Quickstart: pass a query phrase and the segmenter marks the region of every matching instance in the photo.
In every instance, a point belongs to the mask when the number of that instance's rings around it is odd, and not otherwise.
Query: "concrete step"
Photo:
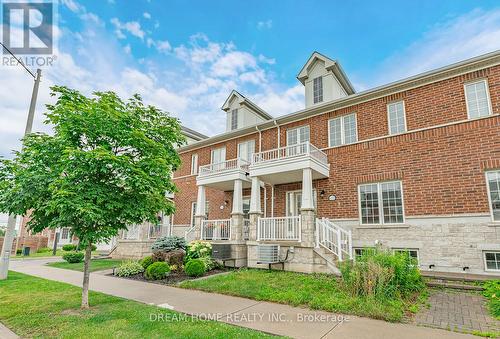
[[[477,291],[482,291],[485,289],[481,286],[464,284],[458,283],[454,283],[446,282],[435,280],[431,280],[425,282],[427,286],[432,287],[446,288],[462,290]]]
[[[318,255],[320,257],[325,261],[328,268],[333,274],[340,276],[340,272],[337,266],[337,256],[331,252],[325,249],[320,247],[321,248],[315,248],[313,249],[314,253]]]

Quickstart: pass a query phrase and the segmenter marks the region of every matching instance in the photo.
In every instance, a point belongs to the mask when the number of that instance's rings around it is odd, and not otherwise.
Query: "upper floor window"
[[[309,126],[304,126],[296,128],[287,130],[287,145],[293,145],[311,141],[310,140],[310,131]]]
[[[491,107],[489,97],[488,89],[486,80],[481,80],[473,83],[468,83],[464,85],[468,116],[470,120],[471,119],[491,115]]]
[[[238,128],[238,109],[233,109],[231,112],[231,130],[234,130]]]
[[[318,103],[323,101],[323,89],[322,76],[313,79],[313,103]]]
[[[486,172],[487,186],[489,198],[491,212],[493,221],[500,221],[500,170],[496,171]]]
[[[403,201],[402,186],[400,181],[396,181],[392,182],[387,182],[359,185],[360,213],[361,224],[399,224],[404,223]]]
[[[402,133],[406,131],[405,110],[404,101],[400,101],[398,102],[391,103],[387,105],[388,118],[389,130],[389,134],[395,134]]]
[[[356,115],[357,114],[354,113],[336,118],[329,120],[329,145],[330,147],[353,143],[357,141],[357,128]]]
[[[191,174],[193,175],[198,174],[198,155],[197,153],[193,153],[191,159]]]
[[[250,141],[243,142],[238,144],[238,158],[240,158],[246,160],[250,163],[252,155],[255,151],[255,140],[248,140]]]
[[[222,148],[212,149],[211,154],[211,164],[218,164],[224,162],[226,157],[226,148],[224,147],[220,147]]]

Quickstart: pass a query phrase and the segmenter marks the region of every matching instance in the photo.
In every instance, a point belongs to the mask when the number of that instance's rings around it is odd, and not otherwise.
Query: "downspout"
[[[280,127],[276,120],[274,120],[274,124],[277,128],[277,148],[281,147],[280,138]]]
[[[263,214],[264,212],[264,217],[267,217],[267,189],[265,184],[264,186],[264,209]]]
[[[274,217],[274,209],[275,193],[274,185],[275,184],[271,185],[271,217]]]
[[[259,134],[259,154],[262,150],[262,137],[261,132],[258,127],[257,125],[256,128],[256,129]]]

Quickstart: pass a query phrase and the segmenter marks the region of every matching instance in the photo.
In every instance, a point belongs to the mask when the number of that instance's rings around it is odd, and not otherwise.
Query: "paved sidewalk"
[[[18,336],[8,328],[1,323],[0,324],[0,338],[3,339],[16,339],[20,337]]]
[[[428,301],[431,306],[429,309],[425,309],[418,313],[415,319],[416,324],[433,327],[463,331],[500,332],[500,321],[496,320],[490,316],[486,306],[486,299],[478,293],[448,290],[432,290],[431,294]]]
[[[428,339],[437,338],[474,338],[469,335],[455,333],[443,330],[415,326],[407,324],[396,324],[361,317],[347,316],[348,321],[338,322],[339,316],[332,313],[311,310],[272,303],[183,289],[131,280],[112,277],[93,272],[90,276],[90,289],[96,291],[145,303],[150,304],[201,317],[208,315],[217,316],[220,321],[269,333],[297,338],[340,338],[359,339],[382,338],[386,339],[397,338],[417,339],[424,338]],[[31,260],[22,262],[11,262],[11,269],[18,272],[71,284],[81,286],[83,276],[82,272],[61,269],[44,266],[45,260]]]

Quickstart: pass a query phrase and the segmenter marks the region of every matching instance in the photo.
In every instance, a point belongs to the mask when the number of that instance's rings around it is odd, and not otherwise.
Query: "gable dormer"
[[[233,90],[223,105],[221,109],[226,112],[227,116],[226,121],[226,132],[257,124],[264,121],[273,119],[272,117],[258,106],[238,92]]]
[[[305,104],[306,108],[314,105],[344,97],[355,93],[355,90],[338,62],[327,57],[317,52],[314,52],[298,74],[297,79],[305,86]]]

